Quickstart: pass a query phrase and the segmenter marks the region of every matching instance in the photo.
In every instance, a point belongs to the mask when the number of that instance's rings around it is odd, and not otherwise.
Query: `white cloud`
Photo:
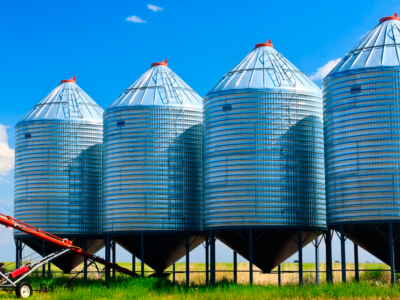
[[[139,17],[133,15],[129,17],[125,20],[127,21],[135,23],[148,23],[144,20],[143,20]]]
[[[0,125],[0,176],[6,176],[14,167],[14,163],[15,151],[14,149],[10,149],[8,142],[8,136],[6,130],[7,127],[1,124]]]
[[[147,7],[148,9],[153,11],[156,12],[164,10],[164,8],[150,4],[147,4]]]
[[[332,60],[330,61],[322,67],[317,69],[317,71],[310,76],[310,79],[315,81],[324,79],[328,74],[341,60],[341,58],[337,58],[339,59]]]

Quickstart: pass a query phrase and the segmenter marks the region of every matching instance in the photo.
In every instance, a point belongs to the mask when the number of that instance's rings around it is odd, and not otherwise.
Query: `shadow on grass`
[[[354,282],[332,285],[324,284],[319,286],[312,284],[305,285],[300,288],[296,285],[287,285],[280,288],[274,285],[248,285],[236,284],[226,278],[220,280],[217,284],[210,286],[199,284],[188,285],[180,283],[174,283],[169,280],[160,278],[133,278],[122,275],[108,281],[78,278],[73,281],[73,288],[63,288],[68,281],[67,277],[58,277],[42,278],[36,275],[29,277],[28,281],[30,281],[34,289],[38,289],[41,283],[46,283],[53,292],[49,294],[36,295],[37,299],[152,299],[208,299],[212,300],[241,299],[337,299],[342,298],[349,299],[361,297],[366,298],[375,298],[379,297],[400,298],[399,286],[393,288],[389,285],[381,284],[376,284],[377,280],[381,275],[377,272],[370,272],[368,281],[363,281],[358,284]],[[11,298],[7,294],[7,299]]]

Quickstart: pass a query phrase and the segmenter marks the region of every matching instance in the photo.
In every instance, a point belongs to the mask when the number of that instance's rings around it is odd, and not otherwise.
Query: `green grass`
[[[210,287],[204,285],[205,276],[203,272],[205,268],[205,263],[191,263],[191,271],[202,271],[198,273],[190,273],[191,283],[188,287],[185,282],[185,274],[176,274],[177,282],[173,284],[170,280],[150,278],[131,278],[124,275],[117,275],[117,278],[106,282],[101,278],[95,279],[96,274],[91,274],[92,279],[86,280],[82,278],[78,278],[73,281],[74,286],[72,290],[64,286],[72,275],[65,275],[55,274],[51,277],[39,277],[39,270],[27,279],[32,285],[34,289],[39,289],[41,283],[45,283],[53,292],[46,294],[35,293],[31,299],[127,299],[217,299],[335,299],[400,299],[400,281],[394,288],[389,283],[389,272],[360,272],[360,284],[354,283],[354,272],[348,272],[346,285],[341,283],[341,272],[334,272],[335,285],[327,285],[325,279],[325,274],[321,273],[321,286],[315,286],[315,273],[304,273],[305,286],[298,287],[298,275],[291,273],[281,274],[284,285],[280,289],[277,285],[277,274],[264,275],[254,272],[254,286],[248,286],[248,272],[238,273],[238,284],[233,283],[232,263],[217,263],[216,268],[224,271],[217,274],[218,284]],[[389,269],[387,265],[375,263],[361,263],[359,269]],[[298,264],[289,263],[283,263],[282,270],[298,270]],[[0,293],[0,299],[16,299],[15,294]],[[303,263],[304,270],[315,270],[315,263]],[[248,263],[238,263],[238,270],[248,270]],[[177,263],[175,268],[179,271],[185,271],[185,263]],[[132,263],[118,263],[123,267],[131,269]],[[354,264],[348,263],[346,269],[354,269]],[[136,272],[140,273],[140,263],[136,263]],[[335,262],[334,269],[339,270],[341,265]],[[151,269],[146,266],[147,275],[151,274]],[[325,270],[325,264],[320,264],[321,271]],[[52,271],[60,270],[52,265]],[[167,271],[172,271],[172,266]]]
[[[79,279],[74,281],[74,286],[73,290],[63,287],[67,280],[63,277],[42,279],[37,276],[33,276],[30,281],[35,289],[39,288],[39,283],[45,283],[52,287],[54,292],[47,294],[35,294],[31,299],[72,299],[76,300],[85,299],[204,299],[216,300],[221,299],[225,300],[230,299],[329,299],[386,298],[394,299],[400,297],[400,292],[398,287],[383,286],[368,282],[328,285],[314,286],[316,285],[307,285],[300,288],[296,285],[286,286],[279,288],[275,286],[258,286],[240,285],[224,280],[216,285],[209,287],[202,285],[196,285],[188,287],[184,284],[175,284],[168,280],[151,278],[139,279],[128,278],[124,276],[118,276],[117,279],[106,282],[102,280],[89,280]],[[16,297],[13,295],[8,295],[3,293],[0,297],[0,299],[11,299]]]
[[[255,275],[255,278],[261,278],[262,285],[235,284],[231,280],[233,263],[217,263],[217,269],[222,269],[226,272],[218,274],[219,282],[214,286],[209,287],[204,285],[204,273],[192,273],[191,278],[202,277],[203,281],[195,279],[188,287],[184,281],[185,274],[176,275],[179,282],[174,283],[170,280],[151,278],[133,278],[117,274],[117,278],[106,282],[102,279],[88,279],[78,278],[73,281],[73,289],[63,287],[69,279],[70,275],[55,275],[49,278],[41,278],[38,272],[28,278],[34,289],[39,289],[41,283],[46,283],[53,292],[46,294],[35,293],[31,299],[78,299],[194,299],[221,299],[225,300],[232,299],[380,299],[400,299],[400,282],[393,288],[388,282],[388,272],[362,272],[359,284],[355,283],[352,277],[348,276],[348,284],[339,283],[340,277],[333,286],[324,283],[319,286],[314,285],[315,279],[309,272],[304,274],[306,284],[299,289],[297,283],[298,277],[292,274],[282,275],[282,277],[287,276],[286,284],[280,288],[276,284],[276,275]],[[385,264],[360,264],[360,269],[389,269]],[[193,263],[190,270],[205,270],[205,263]],[[0,299],[16,299],[15,294],[0,293]],[[297,270],[298,264],[283,264],[282,269]],[[304,270],[315,270],[315,263],[304,263]],[[177,270],[185,270],[185,263],[177,263]],[[119,265],[131,269],[132,265],[128,263],[119,263]],[[242,269],[248,270],[248,264],[240,263]],[[140,273],[140,262],[136,266],[136,271]],[[341,264],[334,264],[334,269],[339,269]],[[321,282],[324,282],[325,275],[321,275]],[[326,266],[321,263],[321,271]],[[335,272],[335,276],[339,276],[341,272]],[[51,270],[58,270],[53,265]],[[249,276],[243,273],[239,276]],[[353,267],[349,263],[348,268]]]

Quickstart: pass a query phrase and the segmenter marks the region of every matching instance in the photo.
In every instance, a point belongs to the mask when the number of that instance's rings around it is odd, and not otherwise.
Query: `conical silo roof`
[[[38,104],[23,118],[19,121],[22,122],[44,120],[82,121],[86,120],[102,122],[103,109],[90,97],[76,84],[75,76],[68,80],[62,80],[61,83]]]
[[[186,107],[190,107],[202,109],[202,98],[177,75],[168,67],[167,59],[160,63],[153,63],[149,69],[133,84],[120,95],[107,109],[126,107],[139,106],[171,106],[175,107],[179,106]]]
[[[338,73],[366,68],[388,67],[399,66],[400,64],[400,19],[395,13],[392,17],[386,17],[379,20],[379,24],[360,41],[342,60],[329,74],[328,76],[332,76]]]
[[[302,90],[307,90],[313,93],[321,94],[320,90],[305,74],[300,71],[280,53],[274,49],[270,40],[266,43],[256,44],[254,49],[239,63],[229,72],[225,74],[221,80],[208,92],[208,95],[217,92],[246,89],[279,89]]]

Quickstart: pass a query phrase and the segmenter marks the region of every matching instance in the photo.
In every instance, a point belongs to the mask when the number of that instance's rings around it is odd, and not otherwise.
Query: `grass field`
[[[37,274],[28,279],[36,290],[41,283],[45,283],[54,291],[48,294],[36,294],[30,299],[211,299],[342,299],[400,299],[400,282],[392,288],[390,284],[389,272],[360,272],[360,284],[354,283],[354,272],[347,271],[347,285],[341,284],[341,272],[334,272],[334,285],[327,285],[324,272],[320,276],[321,286],[315,286],[315,273],[304,273],[304,287],[298,288],[298,273],[286,273],[282,274],[283,287],[279,288],[277,274],[262,274],[254,272],[254,286],[248,286],[248,272],[238,272],[238,284],[233,283],[232,263],[217,263],[216,269],[222,271],[217,273],[217,285],[210,287],[205,286],[205,275],[201,273],[190,273],[190,285],[186,286],[184,273],[175,275],[178,282],[174,283],[170,280],[151,278],[140,279],[129,278],[123,275],[117,275],[116,279],[105,282],[100,274],[91,272],[89,281],[82,278],[75,279],[73,289],[63,287],[71,275],[55,275],[43,278]],[[374,270],[379,269],[389,269],[385,264],[360,264],[360,269]],[[298,264],[286,263],[282,265],[282,270],[294,271],[298,269]],[[190,267],[191,271],[205,271],[205,264],[192,263]],[[238,263],[238,271],[248,271],[248,263]],[[315,270],[315,263],[304,263],[304,270]],[[5,293],[0,293],[0,299],[15,299],[15,294],[9,295]],[[177,271],[184,271],[186,266],[183,262],[176,265]],[[132,268],[130,263],[120,263],[123,267]],[[334,270],[340,270],[340,264],[334,264]],[[347,264],[347,269],[354,269],[354,264]],[[320,264],[320,270],[325,271],[325,264]],[[136,264],[136,271],[140,273],[140,264]],[[146,267],[146,274],[151,274],[151,270]],[[52,271],[58,270],[53,266]]]

